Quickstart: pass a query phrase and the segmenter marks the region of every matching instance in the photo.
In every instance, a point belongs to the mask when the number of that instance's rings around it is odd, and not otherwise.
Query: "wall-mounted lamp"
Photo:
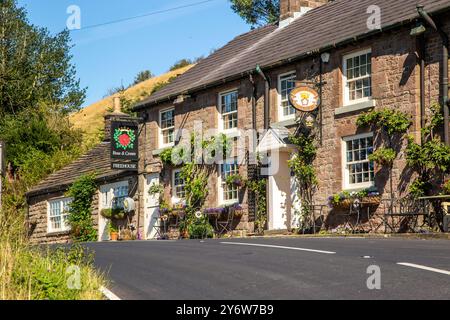
[[[328,63],[330,59],[330,55],[331,57],[330,53],[326,52],[325,52],[321,54],[321,59],[323,63]]]

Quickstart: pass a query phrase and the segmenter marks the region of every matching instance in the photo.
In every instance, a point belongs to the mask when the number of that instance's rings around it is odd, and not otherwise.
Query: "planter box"
[[[363,204],[374,205],[379,205],[381,202],[381,196],[367,196],[362,199]]]
[[[333,209],[338,210],[347,210],[351,208],[349,207],[353,204],[353,200],[351,199],[346,199],[337,204],[332,204]]]

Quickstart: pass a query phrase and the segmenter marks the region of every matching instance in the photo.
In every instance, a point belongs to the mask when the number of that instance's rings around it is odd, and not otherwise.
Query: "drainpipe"
[[[426,52],[425,39],[424,35],[421,35],[418,39],[419,62],[420,66],[420,117],[421,129],[425,128],[426,123],[425,114],[425,103],[426,105],[425,96],[425,56]],[[421,135],[421,140],[423,143],[423,135]]]
[[[262,77],[265,83],[264,105],[264,129],[268,131],[270,124],[270,116],[269,112],[270,100],[270,81],[266,76],[259,65],[257,65],[256,68],[257,73]]]
[[[449,59],[448,51],[449,39],[447,34],[440,28],[436,24],[429,14],[425,11],[423,5],[418,5],[417,10],[420,16],[440,35],[442,42],[443,57],[442,66],[442,80],[441,84],[442,96],[442,103],[444,110],[444,137],[446,145],[450,145],[449,130],[449,105],[448,92],[449,88],[448,77],[448,57]]]
[[[249,80],[252,85],[252,125],[254,130],[258,129],[257,128],[256,117],[256,101],[257,97],[256,92],[256,84],[255,82],[252,74],[250,74],[249,79]]]

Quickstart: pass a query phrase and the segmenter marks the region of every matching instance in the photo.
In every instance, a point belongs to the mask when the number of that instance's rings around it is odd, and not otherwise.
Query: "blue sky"
[[[193,58],[208,54],[213,49],[221,47],[236,36],[251,29],[230,8],[229,0],[213,0],[213,1],[196,6],[96,28],[77,30],[71,32],[74,47],[72,51],[74,64],[83,87],[88,87],[85,106],[102,98],[110,88],[130,84],[139,71],[149,69],[155,74],[165,73],[174,62],[183,58]],[[29,20],[34,24],[46,27],[53,33],[63,30],[69,16],[66,12],[69,5],[78,5],[81,10],[81,27],[89,26],[199,2],[200,0],[36,0],[18,0],[18,4],[27,8]]]

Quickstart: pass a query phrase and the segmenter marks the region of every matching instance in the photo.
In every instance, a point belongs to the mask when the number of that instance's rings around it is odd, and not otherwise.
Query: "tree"
[[[146,71],[142,71],[137,74],[133,83],[133,85],[136,85],[153,77],[154,76],[150,70],[144,70]]]
[[[123,94],[126,90],[127,89],[122,83],[120,86],[116,87],[109,88],[106,93],[103,97],[104,98],[105,98],[118,94]]]
[[[47,29],[38,27],[28,23],[26,10],[17,6],[17,0],[0,0],[0,140],[6,141],[6,161],[8,165],[8,178],[4,186],[4,203],[16,211],[23,209],[25,204],[24,193],[28,188],[49,174],[59,169],[79,155],[81,134],[72,129],[68,121],[68,113],[79,109],[85,99],[85,89],[81,89],[75,73],[75,69],[71,62],[69,31],[64,31],[52,36]]]
[[[253,26],[260,26],[264,25],[278,21],[280,12],[280,0],[230,0],[232,10],[236,13],[242,18],[249,24]]]
[[[170,71],[173,71],[187,66],[193,63],[192,62],[190,59],[182,59],[178,61],[174,64],[174,65],[170,67]]]
[[[15,114],[29,107],[35,107],[39,103],[45,102],[48,107],[58,111],[68,113],[79,109],[85,99],[85,89],[81,89],[79,82],[76,78],[75,68],[71,63],[71,49],[69,32],[66,30],[53,36],[44,28],[40,28],[30,24],[26,16],[26,11],[22,8],[17,7],[16,0],[1,0],[0,6],[0,116],[10,113]]]

